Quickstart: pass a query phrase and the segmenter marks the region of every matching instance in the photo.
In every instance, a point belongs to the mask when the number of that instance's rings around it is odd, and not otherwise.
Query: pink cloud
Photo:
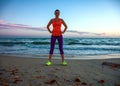
[[[16,24],[9,23],[6,25],[12,26],[16,26]]]
[[[0,23],[3,23],[5,21],[1,20],[0,19]]]
[[[6,21],[2,20],[0,20],[0,29],[22,29],[33,30],[37,30],[39,31],[43,30],[41,31],[46,30],[45,27],[34,27],[22,24],[18,24],[10,23]]]
[[[15,27],[24,28],[22,27],[27,28],[31,28],[31,26],[20,24],[16,24],[8,22],[4,20],[0,20],[0,24],[9,25],[7,26]]]

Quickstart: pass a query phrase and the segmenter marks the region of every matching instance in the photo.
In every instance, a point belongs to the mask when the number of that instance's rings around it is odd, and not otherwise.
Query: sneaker
[[[66,63],[68,62],[64,61],[63,60],[62,65],[66,66],[68,64]]]
[[[49,66],[53,63],[50,61],[49,61],[45,63],[47,64],[45,65]]]

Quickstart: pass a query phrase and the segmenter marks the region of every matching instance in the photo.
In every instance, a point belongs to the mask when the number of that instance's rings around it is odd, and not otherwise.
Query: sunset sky
[[[0,23],[3,24],[19,24],[26,25],[30,27],[36,27],[34,28],[44,27],[44,29],[51,18],[54,18],[54,10],[58,9],[62,12],[61,13],[60,17],[66,22],[68,26],[68,30],[73,30],[83,32],[99,33],[114,34],[119,35],[120,33],[120,0],[0,0]],[[27,29],[23,30],[21,36],[22,34],[24,35],[26,30]],[[7,33],[7,32],[3,33],[3,28],[2,31],[3,34]],[[0,30],[1,32],[1,28]]]

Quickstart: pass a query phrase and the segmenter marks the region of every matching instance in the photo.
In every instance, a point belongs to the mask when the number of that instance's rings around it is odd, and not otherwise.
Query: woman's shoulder
[[[50,20],[53,21],[55,19],[53,18]]]
[[[58,18],[62,21],[64,19],[60,18]]]
[[[61,21],[65,21],[61,18],[60,19]]]
[[[54,18],[50,19],[50,20],[51,24],[54,20]]]

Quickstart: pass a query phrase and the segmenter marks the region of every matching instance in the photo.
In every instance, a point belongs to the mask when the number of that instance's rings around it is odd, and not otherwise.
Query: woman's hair
[[[57,11],[61,12],[60,11],[59,9],[56,9],[55,12]]]

